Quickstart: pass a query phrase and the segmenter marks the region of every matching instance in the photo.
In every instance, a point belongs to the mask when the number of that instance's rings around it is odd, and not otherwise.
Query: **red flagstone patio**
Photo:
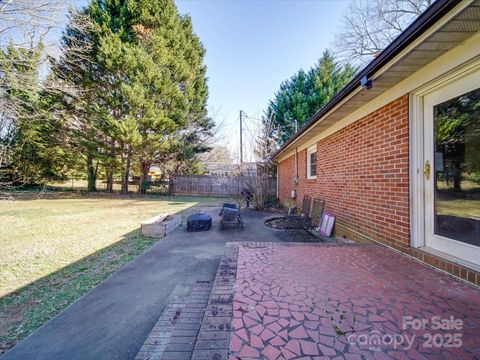
[[[279,244],[263,245],[239,244],[238,262],[230,344],[230,359],[262,358],[271,360],[300,358],[309,359],[478,359],[480,351],[480,289],[417,262],[405,256],[382,246],[366,245],[342,245]],[[450,329],[436,330],[432,316],[439,316],[438,320],[450,321]],[[425,322],[424,328],[413,329],[410,322],[404,327],[403,320],[411,320],[415,323]]]

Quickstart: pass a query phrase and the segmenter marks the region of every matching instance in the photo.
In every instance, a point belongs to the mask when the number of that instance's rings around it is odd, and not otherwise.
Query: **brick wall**
[[[278,177],[279,197],[282,204],[288,207],[291,204],[290,195],[291,190],[294,189],[293,182],[292,180],[295,173],[295,161],[293,156],[281,162],[278,168]]]
[[[313,180],[306,179],[306,149],[298,153],[299,184],[295,185],[292,180],[294,173],[294,156],[282,161],[279,168],[279,191],[280,199],[284,203],[290,199],[291,189],[297,189],[297,205],[300,205],[302,199],[305,194],[326,200],[326,210],[337,216],[336,235],[345,235],[356,240],[374,240],[382,242],[401,250],[406,250],[409,245],[409,168],[408,157],[409,142],[408,95],[396,100],[322,140],[317,143],[317,178]]]

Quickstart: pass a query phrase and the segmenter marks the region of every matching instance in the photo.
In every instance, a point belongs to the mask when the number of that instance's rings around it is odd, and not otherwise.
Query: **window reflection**
[[[434,160],[435,180],[435,234],[475,245],[480,247],[480,88],[440,104],[434,107],[435,133],[435,155]]]

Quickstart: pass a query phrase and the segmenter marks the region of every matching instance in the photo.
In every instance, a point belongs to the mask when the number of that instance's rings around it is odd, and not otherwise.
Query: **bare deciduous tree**
[[[21,89],[26,92],[38,91],[40,84],[40,79],[34,75],[41,67],[44,72],[48,70],[48,60],[45,51],[39,64],[39,58],[28,56],[39,49],[44,50],[43,42],[49,31],[60,23],[69,3],[62,0],[5,0],[0,2],[0,101],[0,196],[9,197],[10,190],[14,188],[11,175],[13,141],[15,137],[16,121],[21,117],[26,118],[25,109],[29,108],[28,100],[24,100],[20,97],[11,96],[15,89]],[[33,122],[39,115],[34,109],[28,115]],[[45,82],[44,85],[53,83]],[[31,81],[35,78],[39,81]]]
[[[230,151],[227,146],[223,145],[214,145],[210,151],[200,156],[200,159],[206,164],[216,163],[221,164],[233,164],[233,160],[232,155]]]
[[[62,19],[68,5],[68,1],[56,0],[5,0],[0,3],[0,45],[5,46],[6,44],[13,43],[19,47],[25,47],[30,46],[44,38],[50,30],[59,24],[59,20]]]
[[[262,121],[260,129],[259,129],[257,138],[255,139],[254,150],[255,158],[262,176],[273,176],[275,172],[275,165],[272,161],[272,157],[274,153],[278,148],[278,143],[274,134],[273,123],[272,118],[273,114],[271,114],[267,117],[266,115],[262,117]]]
[[[364,64],[370,61],[384,49],[389,44],[417,17],[434,1],[432,0],[353,0],[344,14],[342,25],[334,41],[334,45],[340,58],[346,61],[357,64]]]

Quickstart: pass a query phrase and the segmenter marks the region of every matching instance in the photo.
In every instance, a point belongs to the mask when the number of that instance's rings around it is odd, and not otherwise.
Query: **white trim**
[[[455,82],[462,78],[467,76],[479,70],[480,68],[480,54],[476,55],[469,60],[458,66],[452,69],[448,72],[437,78],[432,81],[427,82],[421,86],[417,87],[414,91],[414,94],[418,96],[425,96],[443,88],[453,82]],[[455,95],[454,97],[459,95]]]
[[[297,148],[295,148],[295,156],[294,163],[295,161],[294,165],[295,169],[294,167],[294,175],[297,180],[298,180],[298,155]]]
[[[480,247],[436,234],[434,230],[435,215],[434,208],[435,191],[434,146],[435,142],[434,127],[434,115],[433,110],[435,106],[474,90],[480,88],[480,61],[476,66],[472,66],[466,71],[457,71],[457,76],[447,76],[445,80],[442,84],[435,86],[431,92],[424,96],[424,116],[423,120],[424,124],[424,158],[430,162],[432,169],[432,174],[429,181],[425,181],[425,245],[440,251],[476,264],[480,266]]]
[[[307,179],[316,179],[316,175],[311,175],[311,154],[315,153],[315,157],[317,158],[317,149],[316,144],[311,146],[307,149],[306,155]],[[318,173],[318,158],[316,164],[317,169],[316,169]]]
[[[429,234],[433,234],[432,223],[433,216],[431,206],[426,198],[432,196],[430,187],[426,187],[424,177],[424,164],[427,159],[433,164],[431,144],[433,140],[431,107],[436,104],[466,93],[480,86],[480,57],[478,56],[470,61],[419,87],[410,95],[410,190],[410,210],[411,246],[434,253],[438,256],[448,253],[457,262],[471,268],[472,262],[460,259],[459,254],[458,246],[478,251],[478,247],[453,240],[436,236],[436,242],[443,250],[435,249]],[[471,256],[466,256],[471,259]]]
[[[423,165],[424,164],[423,151],[419,151],[418,148],[423,149],[424,135],[423,120],[423,105],[423,97],[414,94],[410,94],[409,108],[409,126],[410,130],[409,151],[410,164],[409,169],[410,209],[410,224],[411,234],[410,245],[415,248],[424,246],[425,223],[424,218],[424,213],[425,209],[424,198]]]

